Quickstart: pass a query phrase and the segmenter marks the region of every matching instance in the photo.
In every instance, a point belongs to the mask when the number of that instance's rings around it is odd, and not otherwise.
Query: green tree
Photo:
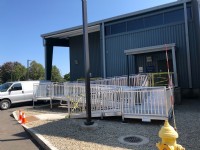
[[[16,81],[25,80],[26,73],[26,69],[22,64],[18,62],[14,62],[14,66],[13,64],[14,68],[13,66],[12,77],[15,82]]]
[[[2,83],[9,81],[24,80],[25,78],[26,70],[25,68],[21,63],[17,62],[8,62],[4,63],[0,68],[0,72],[1,80]]]
[[[1,67],[1,79],[3,83],[9,81],[13,80],[11,78],[12,74],[13,64],[12,62],[8,62],[4,63]]]
[[[37,61],[32,61],[28,70],[29,72],[28,71],[29,75],[29,78],[33,80],[43,80],[44,79],[44,75],[45,71],[43,66],[39,63],[35,62]]]
[[[69,73],[64,75],[65,82],[66,81],[70,81],[70,71]]]
[[[63,82],[64,81],[58,68],[54,65],[52,67],[52,74],[51,81],[54,82]]]

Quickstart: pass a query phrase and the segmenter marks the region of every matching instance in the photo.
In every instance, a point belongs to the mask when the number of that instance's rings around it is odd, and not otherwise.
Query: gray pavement
[[[18,107],[14,106],[16,107],[11,108],[8,110],[3,110],[5,111],[0,110],[0,146],[0,150],[36,150],[40,150],[42,149],[35,141],[27,132],[25,132],[24,128],[13,118],[12,113],[13,111],[18,110],[22,107],[24,108],[26,107],[27,109],[27,106],[22,106]]]

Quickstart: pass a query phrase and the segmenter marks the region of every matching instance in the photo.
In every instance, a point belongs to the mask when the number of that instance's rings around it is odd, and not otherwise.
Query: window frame
[[[22,84],[20,83],[14,83],[11,88],[11,91],[18,91],[22,90]],[[18,85],[20,86],[15,86]],[[16,88],[16,89],[15,90],[15,88]]]

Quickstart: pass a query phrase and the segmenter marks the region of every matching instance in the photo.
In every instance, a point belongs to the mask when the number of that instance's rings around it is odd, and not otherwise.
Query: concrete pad
[[[36,117],[34,116],[28,116],[27,118],[26,116],[26,121],[29,122],[40,120]]]
[[[67,115],[65,114],[39,114],[41,115],[36,115],[34,116],[41,120],[58,120],[66,118]]]

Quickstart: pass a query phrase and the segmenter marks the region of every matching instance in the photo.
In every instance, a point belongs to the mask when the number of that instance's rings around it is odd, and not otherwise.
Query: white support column
[[[175,87],[179,86],[178,85],[177,71],[176,62],[175,48],[176,47],[172,47],[172,59],[173,67],[174,77]]]

